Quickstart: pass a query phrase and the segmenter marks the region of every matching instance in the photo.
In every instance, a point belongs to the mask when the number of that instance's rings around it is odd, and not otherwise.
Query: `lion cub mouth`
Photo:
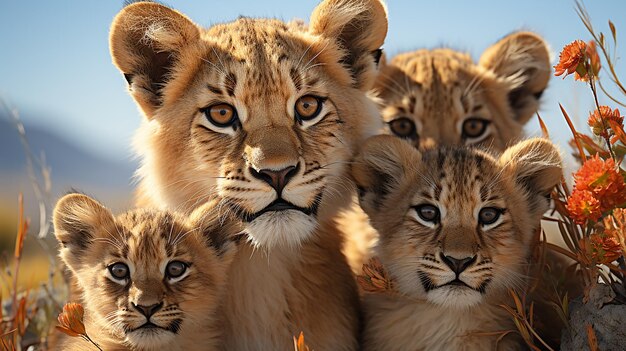
[[[166,332],[174,332],[171,327],[168,327],[160,326],[151,322],[147,322],[142,325],[131,330],[129,331],[132,333],[136,332],[149,333],[157,333],[165,331]]]
[[[247,222],[251,222],[266,213],[271,212],[278,212],[291,210],[298,211],[310,216],[312,215],[315,216],[317,212],[321,198],[321,192],[316,198],[312,205],[306,208],[295,205],[281,198],[277,199],[261,210],[257,212],[252,214],[248,214],[244,215],[244,220]]]
[[[440,287],[436,287],[439,288],[447,286],[451,286],[464,287],[468,288],[473,289],[473,288],[469,286],[469,285],[457,278],[454,280],[439,286]]]
[[[150,322],[148,322],[137,328],[135,329],[146,329],[163,328],[157,325]]]

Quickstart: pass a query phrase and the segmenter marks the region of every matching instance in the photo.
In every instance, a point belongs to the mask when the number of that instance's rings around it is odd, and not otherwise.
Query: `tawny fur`
[[[505,37],[486,50],[476,64],[468,54],[448,49],[425,49],[399,54],[386,63],[382,62],[379,74],[374,87],[374,92],[385,123],[384,133],[395,135],[392,122],[406,117],[412,125],[414,132],[401,136],[417,147],[437,145],[469,145],[482,147],[495,152],[502,152],[505,148],[523,137],[523,127],[538,109],[540,95],[546,87],[550,76],[550,64],[547,44],[536,34],[528,32],[516,32]],[[362,265],[369,257],[378,235],[369,224],[368,218],[353,200],[353,207],[339,216],[340,229],[347,239],[344,251],[353,270],[360,273]],[[490,121],[489,125],[479,137],[469,138],[462,133],[463,122],[470,118],[478,118]]]
[[[222,331],[217,311],[226,282],[227,269],[235,254],[235,244],[229,239],[243,229],[225,218],[218,218],[212,203],[198,209],[189,219],[167,212],[138,209],[114,217],[110,211],[91,198],[80,194],[69,194],[59,201],[54,212],[55,234],[61,245],[60,256],[70,271],[80,293],[77,300],[85,309],[84,322],[87,334],[104,350],[130,350],[139,351],[162,350],[218,350]],[[90,346],[80,337],[64,337],[57,346],[63,350],[86,350]],[[168,278],[165,272],[168,263],[176,261],[189,265],[180,280]],[[129,278],[120,283],[112,277],[108,267],[121,262],[130,268]],[[140,312],[136,306],[151,306],[162,304],[155,313],[148,317]],[[140,328],[149,321],[161,328]]]
[[[531,139],[512,146],[498,158],[476,149],[466,148],[430,148],[420,152],[408,143],[390,136],[378,136],[369,140],[352,165],[352,174],[360,191],[360,203],[381,236],[376,251],[395,283],[397,294],[366,295],[364,299],[365,328],[364,333],[364,350],[520,350],[525,348],[524,342],[513,333],[497,342],[499,332],[516,329],[511,316],[499,304],[511,304],[508,288],[521,292],[528,288],[532,249],[541,218],[549,206],[548,195],[562,177],[561,157],[555,146],[543,139]],[[436,220],[428,221],[418,215],[419,205],[433,205],[440,214]],[[479,222],[482,209],[497,209],[499,215],[493,223]],[[468,266],[455,273],[446,259],[468,259]],[[457,279],[458,285],[446,285]]]
[[[310,346],[317,350],[353,350],[357,348],[358,320],[358,296],[353,276],[341,251],[342,239],[331,222],[337,210],[349,202],[351,183],[347,176],[347,163],[364,139],[382,129],[376,106],[365,96],[374,83],[378,53],[387,31],[386,10],[380,0],[325,0],[315,10],[307,27],[298,22],[286,23],[277,20],[244,18],[204,29],[197,26],[182,14],[155,3],[136,3],[125,8],[113,21],[110,39],[113,61],[129,80],[129,90],[146,117],[138,131],[135,144],[142,161],[137,204],[188,212],[214,196],[221,199],[220,209],[246,220],[279,198],[275,190],[253,173],[265,170],[277,171],[292,166],[297,169],[281,193],[283,199],[312,213],[290,210],[265,214],[248,222],[247,229],[249,243],[244,243],[229,275],[228,294],[222,304],[225,321],[225,348],[229,350],[285,350],[292,347],[292,337],[303,331]],[[321,116],[310,122],[296,121],[294,109],[295,100],[306,95],[323,97]],[[238,120],[231,127],[219,128],[208,120],[202,109],[220,103],[230,104],[237,112]]]

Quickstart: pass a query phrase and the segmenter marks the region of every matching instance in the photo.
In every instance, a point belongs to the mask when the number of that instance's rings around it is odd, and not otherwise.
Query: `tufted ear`
[[[384,42],[387,32],[388,21],[386,8],[383,2],[379,0],[325,0],[315,9],[311,17],[309,29],[311,33],[335,40],[346,51],[341,61],[352,73],[355,87],[365,91],[369,90],[373,83],[376,75],[376,67],[381,54],[380,49]]]
[[[226,259],[232,259],[233,255],[236,250],[236,245],[244,228],[241,222],[227,212],[220,211],[219,200],[212,200],[195,209],[189,217],[189,226],[193,228],[198,228],[202,234],[208,246],[213,247],[219,256]]]
[[[78,268],[86,251],[102,229],[114,230],[115,222],[114,216],[109,210],[93,199],[83,194],[68,194],[58,201],[53,212],[53,224],[56,238],[62,245],[60,258],[74,271]]]
[[[516,32],[505,37],[486,50],[480,58],[479,64],[492,71],[499,77],[509,82],[511,89],[508,94],[509,103],[515,114],[515,118],[519,123],[525,124],[539,108],[539,100],[549,81],[551,69],[548,46],[542,38],[536,34],[529,32]]]
[[[381,203],[387,195],[400,185],[406,174],[408,165],[419,163],[421,159],[421,153],[407,142],[396,137],[385,135],[378,135],[370,138],[365,142],[360,151],[351,164],[351,174],[359,191],[359,200],[362,207],[368,214],[380,207]]]
[[[151,2],[137,2],[127,6],[117,14],[113,21],[110,32],[110,50],[113,62],[124,75],[129,85],[130,93],[148,118],[152,117],[155,111],[161,105],[161,90],[171,74],[174,63],[179,59],[184,48],[190,44],[199,40],[200,36],[200,30],[194,23],[181,13],[159,4]]]
[[[562,176],[562,159],[558,148],[548,140],[539,138],[528,139],[506,149],[499,161],[509,176],[525,189],[531,202],[531,208],[536,210],[541,214],[547,210],[548,201],[546,201],[554,187],[559,184]]]

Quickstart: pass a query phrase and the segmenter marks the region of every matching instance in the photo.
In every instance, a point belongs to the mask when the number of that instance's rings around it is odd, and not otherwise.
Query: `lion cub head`
[[[451,145],[482,145],[501,151],[522,135],[524,124],[532,117],[539,107],[539,100],[548,83],[551,70],[548,46],[538,35],[528,32],[517,32],[503,38],[484,52],[477,64],[467,54],[448,49],[421,50],[400,54],[392,58],[388,64],[382,66],[375,87],[380,99],[381,111],[389,133],[408,140],[416,146],[436,144]]]
[[[497,159],[484,152],[471,148],[432,148],[421,152],[403,140],[390,136],[378,136],[369,140],[352,165],[352,173],[360,191],[360,204],[368,215],[374,228],[380,233],[379,252],[380,258],[397,282],[402,293],[443,306],[459,307],[475,305],[523,284],[528,257],[543,213],[548,209],[550,192],[560,180],[562,172],[560,154],[554,145],[544,139],[531,139],[510,147]]]
[[[347,203],[346,162],[360,143],[382,127],[376,107],[366,96],[374,81],[381,47],[387,32],[386,10],[380,0],[325,0],[315,9],[308,26],[271,19],[242,18],[202,29],[181,13],[156,3],[142,2],[129,5],[117,15],[111,27],[110,44],[113,61],[127,79],[130,92],[146,117],[135,142],[144,162],[140,171],[142,200],[161,207],[189,211],[216,193],[223,199],[225,205],[247,223],[251,241],[257,246],[270,247],[277,244],[296,246],[310,236],[319,221],[335,213],[336,205]]]
[[[55,234],[61,245],[60,256],[75,277],[82,294],[82,299],[86,312],[86,325],[92,336],[135,350],[150,350],[163,349],[195,334],[207,336],[206,343],[210,343],[211,324],[221,290],[225,282],[226,270],[234,255],[235,243],[228,237],[238,232],[237,226],[224,219],[218,219],[210,204],[199,208],[189,219],[167,212],[140,209],[127,212],[116,217],[107,209],[93,199],[81,194],[71,194],[61,198],[54,211]]]

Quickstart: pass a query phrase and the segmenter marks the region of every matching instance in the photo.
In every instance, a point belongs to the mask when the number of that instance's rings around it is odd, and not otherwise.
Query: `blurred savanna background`
[[[50,234],[44,242],[36,239],[40,229],[40,209],[48,215],[57,198],[71,189],[80,190],[99,199],[117,212],[132,207],[133,172],[138,165],[131,148],[132,136],[142,117],[126,91],[126,81],[111,63],[108,45],[108,30],[113,17],[123,6],[123,0],[87,0],[27,1],[1,0],[0,5],[0,98],[4,101],[0,109],[0,269],[1,296],[7,296],[12,279],[5,269],[12,266],[18,222],[18,194],[24,193],[25,216],[32,220],[25,239],[19,285],[25,288],[34,288],[49,278],[51,257],[57,248]],[[588,32],[578,17],[573,0],[477,1],[428,1],[388,0],[389,32],[384,49],[387,55],[420,48],[448,47],[468,52],[477,60],[486,48],[508,33],[518,30],[532,30],[543,36],[553,49],[553,65],[557,63],[559,49],[575,39],[590,40]],[[203,26],[232,20],[239,16],[307,19],[319,0],[251,0],[209,1],[172,0],[165,3],[188,15],[195,22]],[[559,102],[565,107],[579,130],[587,132],[586,118],[595,105],[586,85],[554,77],[544,95],[540,113],[554,141],[560,144],[565,154],[569,154],[571,134],[559,110]],[[618,31],[617,42],[624,44],[618,33],[626,31],[626,2],[621,0],[603,0],[583,3],[597,29],[609,33],[607,21],[611,19]],[[43,192],[40,200],[36,194],[27,167],[27,153],[15,123],[17,115],[23,124],[28,147],[34,158],[33,173],[43,190],[50,184],[49,193]],[[527,135],[540,135],[539,123],[535,120],[528,124]],[[617,49],[617,75],[624,76],[625,71]],[[568,157],[568,178],[575,167],[573,159]],[[42,175],[42,163],[46,168]]]

